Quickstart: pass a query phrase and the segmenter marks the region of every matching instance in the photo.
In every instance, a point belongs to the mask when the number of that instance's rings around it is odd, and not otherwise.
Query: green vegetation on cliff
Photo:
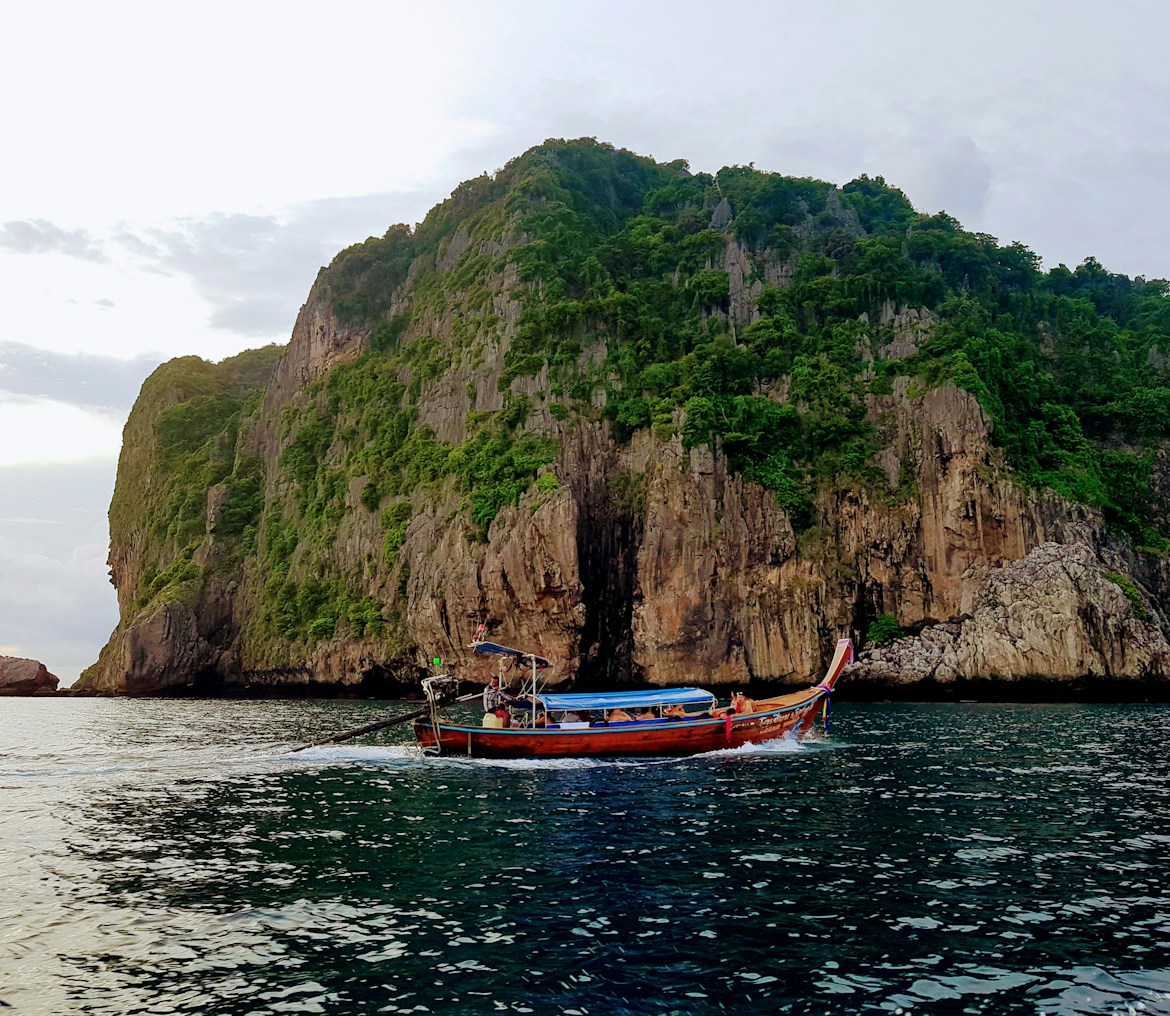
[[[865,646],[883,647],[890,645],[907,636],[906,632],[898,623],[897,618],[889,614],[884,614],[877,617],[867,630],[865,637]]]
[[[1105,577],[1118,586],[1130,602],[1133,615],[1137,620],[1146,620],[1150,614],[1141,594],[1134,583],[1129,577],[1115,573],[1108,573]]]
[[[133,540],[140,549],[138,581],[133,590],[120,589],[123,596],[141,608],[165,590],[177,595],[185,583],[198,578],[200,569],[191,559],[207,531],[209,490],[225,484],[225,498],[212,525],[222,536],[239,536],[256,523],[263,503],[258,463],[237,457],[237,441],[243,421],[255,415],[261,396],[283,351],[278,345],[249,350],[215,365],[193,356],[172,360],[156,369],[145,382],[127,424],[119,463],[118,482],[110,508],[111,532]]]
[[[429,265],[458,229],[469,241],[450,273],[420,272],[414,289],[462,299],[510,261],[524,283],[523,310],[505,359],[501,388],[548,368],[554,394],[564,393],[578,412],[588,412],[599,391],[619,437],[647,426],[666,437],[680,424],[688,446],[719,440],[736,470],[772,489],[797,521],[811,521],[811,499],[819,485],[884,482],[874,466],[875,436],[866,418],[866,395],[889,392],[895,375],[910,375],[920,389],[950,382],[975,394],[994,423],[994,439],[1021,481],[1091,505],[1146,547],[1165,547],[1149,516],[1150,442],[1170,436],[1170,383],[1164,366],[1170,346],[1170,300],[1166,284],[1111,274],[1095,261],[1045,272],[1027,247],[965,230],[947,214],[919,215],[901,192],[877,178],[861,177],[842,186],[732,166],[714,175],[691,174],[683,161],[662,165],[591,140],[549,142],[515,160],[496,175],[467,182],[413,231],[400,227],[339,254],[329,273],[338,315],[375,326],[412,266]],[[928,310],[936,323],[928,339],[908,357],[871,362],[894,309]],[[772,270],[736,281],[757,313],[749,324],[731,312],[728,263],[739,249],[745,263]],[[605,344],[602,364],[582,353],[598,342]]]

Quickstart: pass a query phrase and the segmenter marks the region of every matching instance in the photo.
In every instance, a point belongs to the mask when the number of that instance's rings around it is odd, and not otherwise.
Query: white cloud
[[[188,276],[144,273],[141,266],[119,248],[111,245],[109,263],[85,262],[56,253],[34,256],[0,252],[0,304],[6,311],[0,322],[0,343],[15,343],[63,354],[103,355],[128,359],[152,356],[158,360],[194,352],[214,360],[236,353],[249,344],[245,337],[212,331],[206,323],[210,311]],[[272,338],[288,339],[286,328]]]
[[[362,194],[432,180],[448,154],[484,128],[473,118],[452,113],[452,96],[476,84],[476,44],[466,27],[470,10],[438,4],[334,3],[325,17],[319,6],[296,0],[277,5],[206,1],[194,17],[187,7],[113,1],[101,6],[69,4],[68,31],[61,31],[61,6],[25,4],[6,12],[6,35],[23,43],[8,48],[0,65],[0,93],[22,99],[4,105],[4,135],[21,154],[4,162],[5,186],[0,189],[0,219],[28,218],[12,206],[36,204],[39,217],[89,228],[125,218],[156,221],[214,209],[254,209],[258,204],[289,205],[333,193]]]
[[[412,225],[436,202],[447,195],[438,189],[428,192],[409,191],[313,201],[265,214],[216,214],[186,218],[143,230],[121,223],[114,240],[148,270],[186,277],[210,309],[208,325],[237,335],[270,339],[287,335],[319,269],[330,262],[338,250],[372,236],[381,236],[391,224],[406,221]]]
[[[0,585],[0,635],[14,652],[4,655],[22,655],[39,660],[66,685],[76,679],[81,670],[96,660],[98,650],[117,619],[116,601],[106,576],[107,547],[103,542],[60,546],[57,554],[30,551],[18,536],[14,537],[0,524],[0,562],[5,580]]]
[[[87,462],[97,459],[115,463],[120,449],[123,419],[111,413],[89,409],[49,399],[0,393],[0,467],[31,464]]]
[[[129,359],[85,353],[57,353],[26,344],[0,341],[0,393],[47,398],[77,406],[114,408],[123,416],[132,405],[144,380],[161,361],[158,355],[137,356]]]
[[[871,175],[881,175],[904,191],[917,209],[930,213],[944,210],[960,220],[970,229],[980,230],[985,218],[992,189],[992,172],[984,154],[970,136],[950,133],[940,125],[932,127],[922,126],[902,133],[866,153]]]
[[[83,230],[66,231],[50,222],[40,219],[33,221],[11,221],[0,224],[0,248],[17,253],[30,254],[59,253],[84,260],[103,262],[106,257],[96,240]]]

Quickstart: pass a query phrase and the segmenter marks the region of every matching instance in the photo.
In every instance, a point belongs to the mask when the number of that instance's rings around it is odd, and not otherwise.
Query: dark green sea
[[[830,736],[670,761],[487,762],[419,758],[396,730],[376,743],[287,754],[288,745],[404,707],[386,703],[0,699],[0,1001],[20,1014],[603,1013],[1170,1013],[1170,707],[1158,706],[838,704]]]

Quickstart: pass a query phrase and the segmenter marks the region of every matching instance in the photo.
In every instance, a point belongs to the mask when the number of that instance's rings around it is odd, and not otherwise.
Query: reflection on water
[[[369,720],[377,704],[7,700],[0,711],[0,1000],[22,1013],[551,1012],[576,1013],[1170,1013],[1170,893],[1164,875],[1170,855],[1170,711],[1162,707],[840,705],[831,739],[772,744],[685,760],[496,762],[422,758],[396,729],[374,746],[337,746],[288,755],[288,745]]]

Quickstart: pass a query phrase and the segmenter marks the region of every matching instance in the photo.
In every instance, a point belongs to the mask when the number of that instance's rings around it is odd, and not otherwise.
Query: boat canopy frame
[[[505,656],[524,663],[532,663],[538,670],[549,669],[552,665],[549,660],[536,654],[490,642],[477,640],[470,645],[474,651],[485,654]]]
[[[676,705],[696,705],[713,706],[717,700],[714,694],[704,689],[690,687],[596,693],[541,693],[536,699],[549,711],[565,711],[582,712],[619,709],[666,707]]]
[[[701,705],[710,708],[716,705],[717,697],[708,690],[693,687],[675,688],[662,688],[602,693],[539,693],[537,685],[539,674],[553,666],[549,660],[534,653],[510,647],[483,639],[485,626],[481,625],[470,647],[477,653],[507,657],[531,667],[531,687],[525,707],[532,712],[535,726],[535,710],[538,704],[547,712],[584,712],[639,708],[661,708],[678,705],[687,706]]]
[[[535,728],[537,724],[537,711],[538,683],[544,673],[552,667],[552,662],[535,654],[485,640],[486,626],[481,623],[471,645],[472,649],[476,652],[511,658],[515,662],[529,666],[531,675],[530,707],[529,711],[531,727]]]

